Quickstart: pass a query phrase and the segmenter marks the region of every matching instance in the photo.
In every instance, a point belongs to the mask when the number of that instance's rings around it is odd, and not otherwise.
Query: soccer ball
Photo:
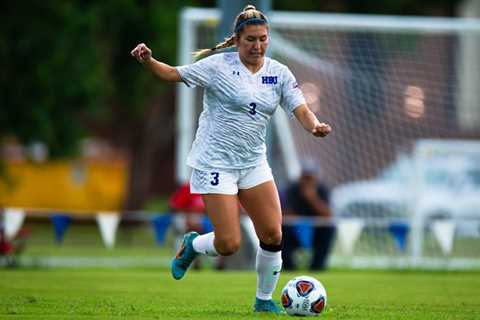
[[[315,278],[307,276],[298,276],[288,282],[282,291],[281,300],[282,304],[288,315],[297,316],[317,316],[323,311],[327,304],[327,298],[326,291],[322,284]]]

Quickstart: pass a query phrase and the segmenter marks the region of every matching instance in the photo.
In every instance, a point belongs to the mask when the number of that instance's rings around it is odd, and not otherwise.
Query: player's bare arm
[[[303,104],[294,110],[294,114],[297,119],[305,129],[312,134],[317,137],[324,137],[330,133],[332,129],[330,125],[319,121],[313,112],[309,109],[307,105]]]
[[[138,61],[153,72],[156,76],[162,80],[172,82],[180,82],[181,78],[176,68],[164,63],[157,60],[152,56],[152,51],[144,43],[140,43],[131,51],[131,55]]]

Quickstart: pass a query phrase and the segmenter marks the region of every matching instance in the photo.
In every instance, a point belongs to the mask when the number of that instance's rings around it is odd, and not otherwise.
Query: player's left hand
[[[313,129],[312,130],[312,134],[316,137],[324,137],[329,134],[332,130],[331,126],[329,124],[323,123],[317,123]]]

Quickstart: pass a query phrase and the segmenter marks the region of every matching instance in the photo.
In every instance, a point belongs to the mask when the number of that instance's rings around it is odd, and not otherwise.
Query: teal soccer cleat
[[[190,232],[185,234],[181,246],[172,262],[171,266],[171,270],[173,278],[177,280],[182,279],[192,262],[198,254],[193,248],[193,240],[200,235],[196,232]]]
[[[266,312],[278,314],[281,314],[286,313],[272,300],[264,300],[257,298],[256,299],[254,306],[254,312]]]

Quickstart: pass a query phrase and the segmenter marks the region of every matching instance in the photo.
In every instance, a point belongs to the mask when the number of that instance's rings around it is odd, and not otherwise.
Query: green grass
[[[171,280],[168,270],[143,269],[4,269],[0,271],[0,319],[227,319],[278,318],[271,315],[257,315],[252,312],[256,277],[255,272],[236,272],[190,271],[182,281]],[[328,319],[480,319],[480,272],[438,272],[352,271],[335,270],[312,275],[323,281],[328,293],[328,308],[321,318]],[[278,298],[281,287],[297,273],[283,273],[274,297]]]
[[[256,315],[252,311],[255,289],[256,276],[255,272],[239,272],[191,271],[183,281],[172,281],[168,270],[160,268],[30,268],[24,267],[16,269],[0,269],[0,319],[211,319],[274,319],[279,317],[268,315]],[[323,273],[311,274],[305,271],[283,273],[274,297],[278,300],[282,286],[295,275],[308,274],[316,277],[324,283],[328,293],[328,304],[326,312],[319,319],[327,319],[480,319],[480,272],[370,271],[359,271],[334,269]],[[173,253],[173,237],[169,237],[164,247],[155,244],[153,230],[149,224],[121,226],[118,232],[116,246],[112,251],[104,248],[96,225],[92,222],[73,223],[67,232],[62,245],[54,244],[52,225],[46,221],[27,221],[26,226],[32,231],[23,256],[40,259],[47,257],[72,258],[87,257],[96,262],[103,258],[126,258],[138,260],[148,258],[168,261]],[[478,257],[479,246],[468,243],[472,255]],[[386,243],[387,251],[393,245]]]

